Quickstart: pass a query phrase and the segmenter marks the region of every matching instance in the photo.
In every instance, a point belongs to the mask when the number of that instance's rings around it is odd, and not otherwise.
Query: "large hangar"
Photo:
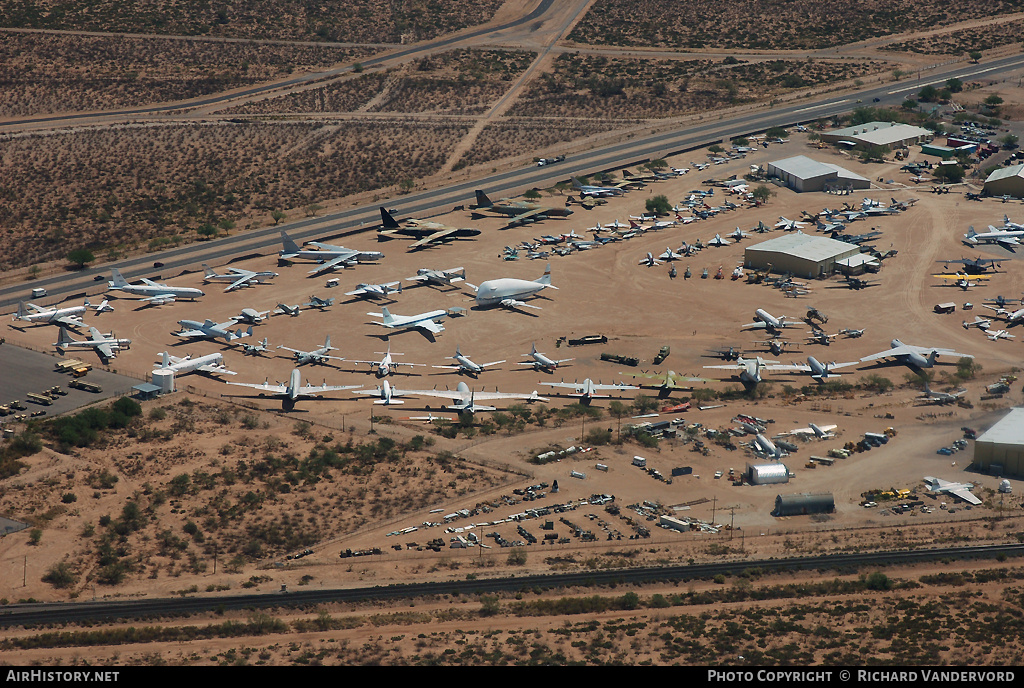
[[[1018,407],[1010,410],[1008,414],[975,440],[974,455],[974,466],[979,470],[994,475],[1006,475],[1024,478],[1024,407]]]
[[[839,166],[821,162],[802,155],[767,163],[767,173],[769,177],[776,177],[783,181],[788,187],[798,192],[808,192],[828,190],[870,189],[870,180]]]
[[[984,193],[993,196],[1002,196],[1006,195],[1018,198],[1024,198],[1024,164],[1018,164],[993,171],[986,179],[984,183]]]
[[[924,128],[901,123],[873,121],[840,129],[827,131],[820,134],[821,140],[830,143],[842,143],[847,145],[880,146],[900,147],[918,143],[924,140],[931,140],[933,132]]]
[[[744,254],[745,267],[757,270],[770,270],[780,273],[791,273],[796,276],[811,279],[830,275],[837,269],[836,263],[860,254],[859,246],[821,236],[808,235],[799,231],[746,247]]]

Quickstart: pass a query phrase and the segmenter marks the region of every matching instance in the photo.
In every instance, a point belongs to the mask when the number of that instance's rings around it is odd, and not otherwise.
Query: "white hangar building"
[[[974,464],[976,468],[991,475],[1005,475],[1019,477],[1024,477],[1024,407],[1011,408],[1010,412],[988,430],[976,438],[974,445]]]
[[[1024,198],[1024,163],[995,170],[987,177],[984,183],[984,192],[992,196],[1002,196],[1007,195],[1017,198]]]
[[[866,189],[870,187],[870,180],[839,166],[817,161],[802,155],[767,163],[767,176],[780,178],[788,187],[798,192],[804,192],[830,190],[843,190]]]
[[[850,146],[862,145],[867,146],[880,146],[901,147],[932,139],[934,133],[928,129],[902,123],[875,121],[820,133],[821,140],[830,143],[838,143]]]
[[[758,270],[769,270],[779,273],[791,273],[796,276],[811,279],[829,275],[838,270],[843,270],[851,261],[855,262],[861,254],[858,246],[822,236],[808,235],[798,231],[746,247],[744,255],[744,264],[746,268]]]

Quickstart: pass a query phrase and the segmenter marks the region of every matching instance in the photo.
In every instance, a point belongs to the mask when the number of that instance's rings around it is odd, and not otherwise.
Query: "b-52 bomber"
[[[414,219],[405,220],[405,226],[399,223],[385,208],[381,207],[382,227],[377,234],[378,241],[403,237],[417,238],[415,242],[409,245],[409,249],[413,250],[429,246],[440,244],[458,239],[475,237],[481,234],[481,230],[473,228],[455,228],[436,222]]]
[[[476,190],[476,211],[489,212],[510,217],[506,227],[511,227],[526,223],[544,220],[550,217],[567,217],[572,214],[573,210],[563,207],[543,206],[539,204],[502,199],[499,203],[492,202],[483,191]]]
[[[319,242],[307,242],[317,250],[303,249],[282,230],[281,234],[283,247],[279,254],[279,260],[286,261],[297,259],[317,261],[321,264],[309,272],[310,275],[316,275],[328,270],[332,270],[337,267],[351,267],[361,262],[374,262],[384,258],[384,253],[373,251],[361,251],[340,246]]]

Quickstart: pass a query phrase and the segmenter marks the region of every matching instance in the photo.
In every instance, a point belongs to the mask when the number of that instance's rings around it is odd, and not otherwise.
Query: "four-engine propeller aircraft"
[[[353,296],[372,299],[381,299],[386,298],[393,293],[402,293],[402,286],[400,281],[378,284],[371,284],[363,283],[359,284],[355,290],[345,293],[346,296]]]
[[[433,335],[438,334],[444,330],[444,326],[434,320],[447,316],[447,310],[436,310],[410,316],[395,315],[390,313],[388,309],[384,306],[382,313],[368,312],[367,315],[374,317],[382,318],[382,321],[373,323],[386,328],[402,330],[407,329],[421,329]]]
[[[369,360],[349,360],[348,363],[359,364],[365,364],[369,365],[378,378],[383,378],[388,376],[393,373],[397,373],[398,366],[409,366],[426,367],[427,364],[401,362],[393,360],[393,356],[399,356],[404,354],[390,352],[390,341],[388,345],[386,352],[374,352],[383,356],[383,358],[377,361]]]
[[[478,286],[466,283],[476,294],[475,299],[477,306],[484,307],[497,305],[507,308],[514,308],[527,307],[537,309],[540,307],[527,304],[521,300],[535,295],[544,289],[558,289],[551,282],[551,266],[548,262],[544,273],[540,278],[531,281],[514,278],[500,278],[483,282]]]
[[[407,278],[407,280],[421,284],[444,286],[451,286],[458,282],[464,281],[465,277],[465,267],[457,267],[449,269],[439,270],[428,268],[419,268],[415,276]]]
[[[809,373],[813,379],[820,383],[824,383],[828,379],[840,377],[841,375],[830,372],[834,370],[858,365],[859,362],[836,363],[834,362],[822,364],[812,356],[808,356],[806,365],[802,364],[785,365],[785,364],[765,366],[764,369],[772,371],[785,371]]]
[[[221,282],[230,282],[223,292],[229,292],[239,288],[251,286],[266,282],[278,276],[278,273],[270,271],[252,271],[234,267],[227,268],[228,272],[220,275],[205,263],[201,263],[204,270],[204,282],[216,281]]]
[[[115,338],[112,333],[107,335],[102,334],[96,327],[89,327],[89,339],[78,341],[72,339],[65,328],[61,326],[58,341],[53,345],[62,353],[69,348],[93,348],[105,363],[116,356],[117,352],[123,349],[130,349],[131,339]]]
[[[325,339],[325,344],[311,351],[304,351],[280,345],[276,348],[293,352],[295,364],[299,366],[309,363],[320,364],[324,364],[329,360],[333,360],[344,361],[344,358],[327,355],[329,352],[337,349],[330,344],[330,337],[328,334]]]
[[[410,237],[418,240],[408,246],[411,250],[447,242],[462,238],[474,237],[481,234],[481,230],[472,228],[455,228],[436,222],[414,219],[405,220],[405,226],[399,223],[385,208],[381,207],[382,227],[377,234],[378,240],[383,240],[404,237]]]
[[[573,210],[563,207],[550,207],[532,203],[515,201],[504,199],[498,203],[492,202],[483,191],[477,189],[476,194],[477,205],[476,210],[490,212],[509,217],[507,227],[512,227],[521,224],[543,220],[549,217],[567,217],[572,214]]]
[[[455,355],[449,358],[456,361],[458,365],[435,365],[434,368],[452,370],[458,373],[465,373],[475,377],[488,368],[506,362],[503,360],[480,364],[474,362],[462,353],[458,345],[455,354]]]
[[[959,353],[950,349],[935,347],[923,347],[904,344],[898,339],[893,339],[889,350],[884,351],[861,358],[861,362],[873,361],[885,358],[890,358],[911,368],[916,371],[920,369],[933,367],[939,355],[958,358],[973,358],[972,355]]]
[[[258,390],[260,398],[268,397],[279,398],[282,402],[282,409],[287,412],[293,410],[297,401],[302,399],[313,400],[323,399],[322,394],[327,392],[357,389],[360,385],[331,386],[325,383],[320,386],[301,384],[301,371],[296,367],[291,373],[289,381],[286,385],[280,383],[270,384],[268,380],[261,384],[252,383],[226,382],[226,384],[241,386]]]
[[[251,344],[241,343],[242,350],[244,355],[260,356],[269,351],[268,338],[265,337],[262,341],[256,344]]]
[[[1013,253],[1015,248],[1020,245],[1020,238],[1024,236],[1024,229],[998,229],[989,225],[989,231],[981,233],[976,232],[972,225],[964,236],[964,243],[971,246],[984,243],[997,244]]]
[[[404,396],[426,396],[439,398],[450,399],[453,403],[443,408],[469,414],[479,411],[492,411],[497,409],[492,406],[484,406],[476,404],[477,400],[487,401],[501,399],[529,401],[548,401],[535,391],[530,394],[473,391],[464,382],[460,382],[455,390],[400,390],[392,385],[385,379],[380,386],[374,389],[358,390],[354,393],[379,397],[372,403],[381,405],[404,404],[402,400],[397,398]]]
[[[223,354],[218,352],[194,358],[190,355],[183,357],[172,356],[167,352],[162,352],[158,370],[172,370],[176,375],[196,371],[207,374],[222,374],[235,375],[235,371],[231,371],[223,364]]]
[[[929,492],[939,494],[948,494],[968,503],[972,505],[980,505],[982,500],[970,492],[974,486],[969,483],[962,483],[952,482],[930,476],[925,476],[923,480]]]
[[[384,257],[384,253],[373,251],[362,251],[326,243],[313,241],[307,243],[318,250],[303,249],[282,230],[281,234],[283,247],[279,254],[279,259],[286,261],[297,259],[317,261],[321,265],[308,272],[311,276],[339,267],[351,267],[361,262],[373,262],[378,261]]]
[[[918,397],[923,403],[941,405],[953,403],[965,395],[967,391],[962,389],[952,393],[931,391],[929,384],[925,383],[924,392]]]
[[[988,259],[979,257],[974,259],[967,259],[963,258],[959,259],[941,260],[936,262],[944,264],[944,268],[948,270],[948,264],[952,263],[961,264],[963,272],[972,275],[987,273],[990,269],[997,270],[1001,268],[1000,259]]]
[[[19,302],[18,310],[13,317],[13,321],[22,321],[34,324],[53,324],[76,329],[84,326],[84,322],[80,315],[86,312],[86,306],[76,306],[57,309],[46,309],[32,303]]]
[[[112,280],[108,282],[108,290],[146,297],[141,299],[153,305],[161,305],[174,302],[177,298],[188,298],[192,300],[205,295],[203,291],[197,288],[172,286],[143,278],[141,284],[134,285],[127,283],[117,268],[112,268]]]
[[[775,317],[763,309],[757,309],[755,312],[755,322],[749,323],[742,326],[741,329],[762,329],[773,335],[781,335],[783,329],[802,326],[803,322],[784,316]]]
[[[635,390],[640,388],[637,386],[618,383],[614,384],[607,384],[595,383],[588,377],[581,383],[577,381],[571,383],[563,382],[539,382],[541,384],[557,388],[574,390],[565,395],[570,397],[579,398],[582,404],[587,405],[595,398],[609,398],[611,394],[604,394],[600,392]]]
[[[709,366],[703,367],[709,369],[738,370],[738,377],[745,387],[751,388],[762,382],[761,371],[768,369],[772,365],[778,365],[778,361],[770,361],[757,357],[751,359],[747,359],[740,357],[735,363],[729,364]]]

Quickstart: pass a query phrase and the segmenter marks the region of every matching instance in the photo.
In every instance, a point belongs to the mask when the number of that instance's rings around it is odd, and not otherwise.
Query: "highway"
[[[996,78],[1024,67],[1024,55],[1016,55],[980,64],[957,63],[926,72],[921,78],[880,84],[842,95],[827,95],[780,107],[764,106],[756,110],[697,124],[686,128],[605,146],[569,156],[561,163],[548,167],[529,166],[400,197],[386,202],[389,207],[397,207],[401,215],[422,215],[473,202],[473,189],[484,189],[491,195],[513,194],[534,186],[548,186],[573,174],[582,175],[679,153],[776,126],[788,126],[850,111],[859,105],[885,106],[898,104],[928,84],[940,84],[954,77],[966,82],[978,77]],[[274,227],[261,228],[208,242],[199,242],[154,254],[140,255],[105,265],[0,288],[0,309],[7,309],[26,299],[31,288],[47,288],[50,303],[54,296],[70,296],[98,286],[95,275],[109,275],[110,267],[116,267],[131,281],[145,276],[168,275],[187,269],[196,269],[201,262],[217,263],[242,256],[275,253],[280,247],[280,231],[285,230],[299,243],[317,238],[347,236],[370,231],[379,221],[379,205],[375,204]],[[154,259],[164,264],[159,270],[153,267]],[[529,17],[547,7],[544,2]]]
[[[105,620],[147,617],[174,617],[223,609],[263,609],[281,607],[314,607],[320,604],[370,600],[415,598],[430,595],[476,595],[487,593],[583,586],[618,585],[634,586],[665,581],[672,582],[712,578],[717,575],[738,575],[749,568],[770,572],[814,569],[831,570],[841,574],[859,571],[866,567],[882,567],[952,559],[989,559],[1024,556],[1024,544],[1009,544],[850,554],[837,554],[783,559],[749,560],[703,564],[612,570],[598,570],[567,574],[549,574],[515,577],[325,590],[310,590],[234,595],[191,596],[157,599],[62,603],[37,603],[10,605],[0,608],[0,627],[25,626],[59,623],[84,623]]]

